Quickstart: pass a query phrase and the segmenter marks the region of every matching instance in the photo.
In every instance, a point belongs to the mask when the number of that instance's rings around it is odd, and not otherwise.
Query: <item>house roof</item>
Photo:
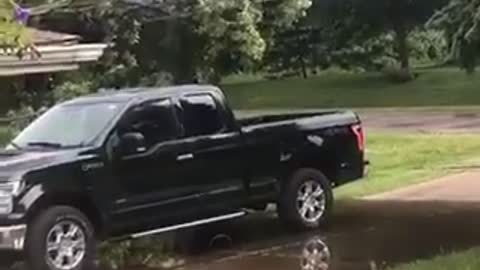
[[[77,35],[62,33],[50,31],[42,30],[31,28],[28,30],[31,32],[34,44],[38,46],[43,45],[63,44],[67,43],[78,43],[81,39],[81,37]]]
[[[14,54],[4,55],[0,54],[0,76],[13,76],[30,74],[51,73],[78,69],[80,64],[88,62],[95,62],[102,56],[104,51],[107,47],[107,44],[99,43],[87,43],[89,44],[80,43],[81,37],[77,35],[34,29],[30,29],[33,37],[36,53],[27,53],[24,57],[20,58]]]

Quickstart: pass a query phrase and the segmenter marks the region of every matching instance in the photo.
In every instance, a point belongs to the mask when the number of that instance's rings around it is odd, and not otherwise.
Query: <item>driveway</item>
[[[331,255],[328,269],[341,270],[366,270],[385,269],[385,267],[461,250],[480,245],[480,230],[477,229],[480,224],[480,171],[468,171],[449,176],[427,183],[354,201],[342,202],[337,206],[337,212],[330,226],[317,232],[297,235],[286,233],[273,215],[266,217],[262,215],[252,216],[247,219],[238,221],[223,228],[221,233],[230,235],[229,247],[202,257],[190,257],[181,269],[190,270],[265,270],[324,269],[324,256],[313,256],[313,262],[317,262],[318,268],[301,267],[312,261],[311,245],[316,245],[321,251],[323,242],[328,248]]]
[[[333,222],[331,227],[314,233],[293,235],[283,231],[274,218],[252,217],[230,226],[232,241],[232,246],[202,257],[187,258],[186,265],[177,269],[194,270],[300,270],[328,269],[322,267],[324,260],[317,260],[317,267],[304,267],[314,252],[307,248],[319,239],[327,246],[332,258],[328,261],[329,269],[340,270],[366,270],[385,269],[385,267],[469,248],[480,244],[480,232],[477,228],[480,224],[480,203],[384,201],[352,201],[342,205]]]

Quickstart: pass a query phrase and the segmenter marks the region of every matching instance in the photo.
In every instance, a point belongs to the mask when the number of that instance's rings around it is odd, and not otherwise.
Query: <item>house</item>
[[[80,43],[81,39],[79,36],[49,31],[30,29],[36,50],[38,51],[39,55],[32,53],[27,53],[24,57],[20,58],[16,55],[8,55],[8,53],[0,54],[0,77],[33,74],[51,73],[78,69],[80,64],[84,63],[97,61],[102,55],[107,45],[102,43],[90,44],[84,44]]]
[[[101,43],[81,43],[81,37],[76,35],[33,29],[29,29],[31,33],[34,45],[35,51],[30,51],[26,53],[21,57],[6,50],[0,50],[0,115],[4,114],[8,110],[18,105],[18,95],[19,91],[26,94],[31,93],[45,92],[49,90],[48,84],[51,77],[54,73],[76,70],[83,64],[97,61],[102,56],[108,45]]]

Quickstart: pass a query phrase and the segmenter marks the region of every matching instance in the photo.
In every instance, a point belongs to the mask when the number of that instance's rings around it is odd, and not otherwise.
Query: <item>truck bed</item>
[[[276,114],[262,115],[251,117],[239,118],[237,122],[241,125],[242,129],[257,129],[265,127],[283,126],[294,125],[298,128],[304,130],[325,128],[337,126],[349,125],[361,122],[355,112],[347,111],[329,110],[331,111],[325,111],[314,113],[304,113],[282,114]]]

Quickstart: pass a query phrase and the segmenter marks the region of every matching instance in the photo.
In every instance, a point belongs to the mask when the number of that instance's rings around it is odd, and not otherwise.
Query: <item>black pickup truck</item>
[[[261,209],[270,203],[276,203],[279,216],[288,226],[298,229],[314,229],[327,221],[331,213],[333,201],[332,188],[362,178],[364,171],[364,136],[359,118],[352,112],[327,111],[314,114],[272,115],[236,120],[221,91],[213,86],[191,85],[156,89],[130,89],[114,91],[78,98],[54,107],[42,115],[14,139],[0,155],[0,250],[21,253],[34,270],[92,270],[97,241],[134,238],[241,217],[246,213],[245,209]]]

